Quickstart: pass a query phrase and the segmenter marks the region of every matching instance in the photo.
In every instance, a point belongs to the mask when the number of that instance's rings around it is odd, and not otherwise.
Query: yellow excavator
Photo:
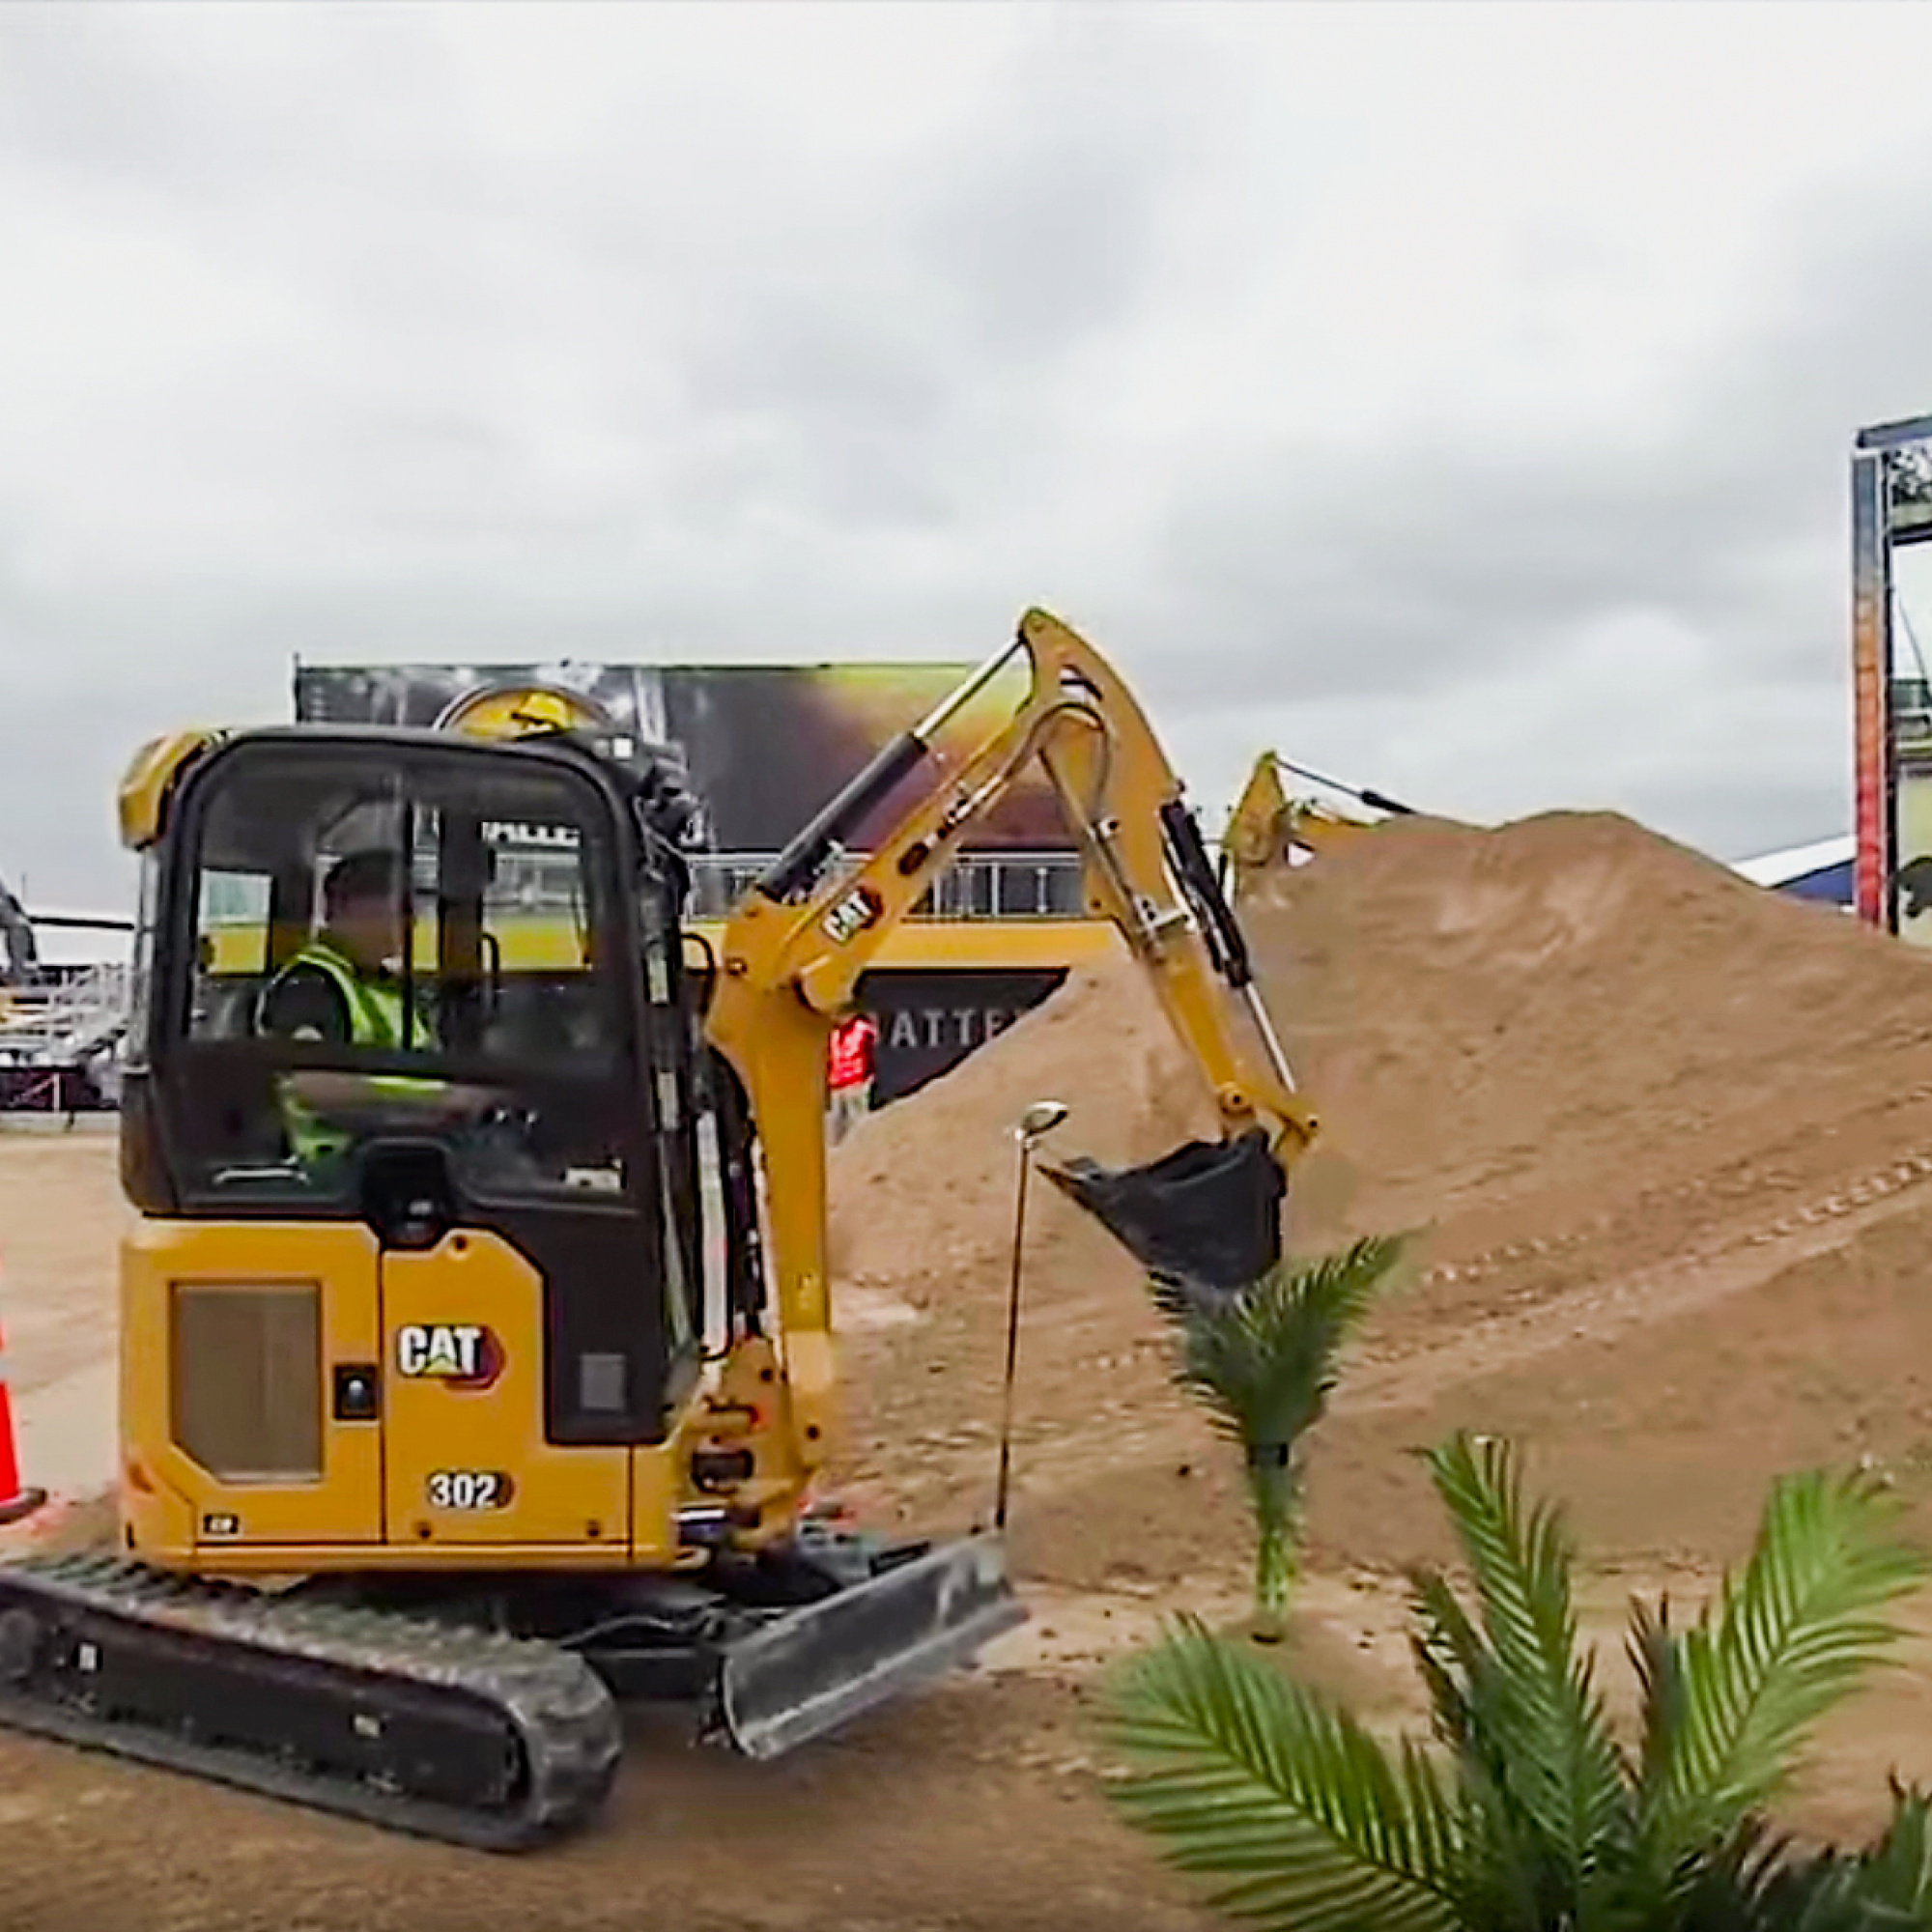
[[[959,1666],[1023,1617],[997,1535],[892,1543],[833,1522],[818,1489],[838,1435],[825,1123],[827,1044],[869,961],[1004,793],[1036,760],[1048,772],[1082,854],[1089,910],[1112,922],[1206,1078],[1222,1132],[1133,1170],[1071,1161],[1054,1175],[1149,1270],[1211,1293],[1240,1287],[1278,1257],[1288,1172],[1314,1136],[1191,809],[1134,697],[1088,642],[1036,609],[1009,644],[841,788],[744,895],[715,947],[687,935],[689,798],[568,722],[508,706],[469,731],[308,725],[178,733],[144,749],[123,782],[120,825],[142,877],[120,1161],[134,1219],[122,1252],[119,1548],[0,1563],[0,1723],[419,1835],[503,1852],[557,1840],[594,1816],[615,1775],[626,1700],[688,1702],[700,1738],[769,1758]],[[1031,668],[1013,710],[954,756],[934,750],[944,727],[1016,664]],[[855,854],[855,834],[906,794],[915,800]],[[379,980],[341,970],[357,946],[376,946]]]
[[[1414,815],[1415,809],[1374,789],[1358,789],[1292,763],[1271,750],[1259,753],[1221,838],[1220,879],[1234,905],[1243,903],[1263,877],[1285,865],[1312,859],[1360,835],[1386,817]],[[1291,793],[1283,781],[1284,773],[1305,778],[1354,800],[1379,816],[1366,819],[1306,794]]]

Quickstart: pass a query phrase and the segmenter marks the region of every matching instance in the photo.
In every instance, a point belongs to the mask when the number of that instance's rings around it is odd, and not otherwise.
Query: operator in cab
[[[324,880],[322,918],[315,933],[266,987],[258,1009],[257,1031],[266,1037],[434,1055],[440,1050],[434,1017],[420,986],[409,1025],[399,966],[405,942],[402,858],[394,850],[379,848],[353,851],[336,862]],[[413,1125],[440,1125],[472,1117],[492,1100],[489,1094],[443,1080],[306,1068],[277,1078],[277,1096],[292,1151],[305,1169],[340,1158],[361,1130],[396,1122],[399,1111]]]

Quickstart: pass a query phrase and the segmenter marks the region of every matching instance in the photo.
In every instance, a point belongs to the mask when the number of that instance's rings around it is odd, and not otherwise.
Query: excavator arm
[[[1037,760],[1050,779],[1081,856],[1089,912],[1112,921],[1201,1074],[1223,1128],[1220,1147],[1193,1143],[1149,1167],[1117,1175],[1081,1160],[1053,1176],[1151,1269],[1225,1289],[1229,1247],[1246,1245],[1249,1278],[1277,1254],[1284,1173],[1317,1131],[1257,988],[1247,949],[1176,776],[1133,696],[1093,646],[1042,610],[1028,611],[1014,639],[917,726],[895,739],[818,813],[758,880],[726,925],[706,1023],[708,1038],[743,1081],[764,1152],[770,1240],[795,1444],[808,1468],[827,1455],[834,1374],[828,1268],[825,1111],[827,1044],[879,950],[952,862],[964,839]],[[1009,715],[955,761],[939,759],[938,735],[1022,655],[1031,662],[1030,687]],[[930,784],[856,866],[840,864],[846,839],[914,776],[931,774]],[[1231,1214],[1247,1226],[1214,1234]]]
[[[1313,857],[1372,829],[1380,820],[1360,817],[1309,796],[1290,793],[1281,781],[1283,771],[1308,778],[1350,796],[1384,817],[1413,815],[1415,809],[1378,791],[1352,787],[1291,764],[1276,752],[1264,751],[1257,757],[1246,783],[1232,811],[1222,838],[1223,875],[1235,904],[1242,904],[1256,885],[1298,849]]]

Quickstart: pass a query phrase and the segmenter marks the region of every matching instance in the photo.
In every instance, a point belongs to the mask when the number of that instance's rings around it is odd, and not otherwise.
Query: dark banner
[[[877,1020],[879,1032],[875,1052],[874,1105],[899,1098],[952,1068],[1058,989],[1067,977],[1065,969],[1010,970],[932,970],[923,969],[874,969],[862,976],[858,990],[860,1007]]]
[[[974,668],[963,665],[856,663],[813,666],[640,666],[525,665],[355,667],[297,666],[294,691],[296,721],[439,726],[486,716],[519,691],[546,691],[572,722],[617,738],[630,757],[668,763],[704,806],[701,843],[715,853],[775,852],[895,734],[916,724]],[[1037,769],[1024,776],[964,843],[967,850],[1065,851],[1069,845],[1052,788]],[[1027,668],[1022,660],[952,721],[939,739],[939,752],[955,759],[999,724],[1024,696]],[[921,792],[917,776],[884,803],[856,842],[863,845]]]

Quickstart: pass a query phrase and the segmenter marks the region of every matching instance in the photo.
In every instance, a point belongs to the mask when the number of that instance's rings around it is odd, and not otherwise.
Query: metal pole
[[[996,1533],[1005,1531],[1009,1491],[1011,1435],[1015,1391],[1026,1201],[1034,1150],[1037,1141],[1064,1122],[1069,1110],[1061,1102],[1037,1101],[1028,1108],[1014,1131],[1019,1155],[1009,1302],[1007,1345],[994,1525]]]
[[[1017,1137],[1019,1165],[1010,1274],[999,1466],[994,1518],[995,1533],[1004,1532],[1007,1520],[1010,1466],[1010,1447],[1015,1389],[1025,1211],[1033,1151],[1030,1138],[1023,1134]]]
[[[1013,658],[1026,648],[1024,639],[1016,638],[983,663],[941,701],[914,728],[912,734],[926,746],[944,725],[985,688]]]

